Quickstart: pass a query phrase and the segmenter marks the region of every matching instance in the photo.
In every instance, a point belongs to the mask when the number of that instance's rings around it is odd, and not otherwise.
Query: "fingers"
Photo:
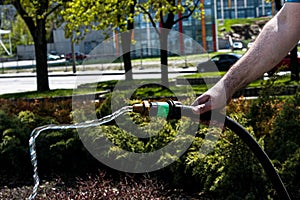
[[[193,112],[196,114],[201,114],[206,112],[212,109],[212,106],[211,99],[210,95],[206,94],[204,94],[202,95],[195,100],[192,104],[193,107],[194,105]]]
[[[197,98],[196,99],[192,104],[192,106],[197,106],[206,102],[210,99],[210,95],[204,94],[202,95]]]
[[[206,112],[211,110],[212,109],[211,104],[211,102],[210,101],[206,102],[206,103],[195,106],[194,105],[193,112],[196,114],[202,114]]]

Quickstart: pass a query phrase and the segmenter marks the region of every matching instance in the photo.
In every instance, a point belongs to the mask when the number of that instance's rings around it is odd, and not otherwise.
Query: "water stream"
[[[92,120],[78,123],[74,124],[68,124],[56,125],[52,124],[39,127],[35,128],[31,133],[29,143],[30,152],[32,167],[33,165],[33,169],[34,175],[33,173],[34,185],[33,190],[29,198],[31,200],[35,198],[37,194],[40,181],[38,173],[36,145],[36,140],[40,133],[46,130],[55,130],[72,129],[85,128],[94,127],[105,124],[128,112],[131,112],[133,108],[132,106],[125,106],[111,114],[100,119]]]

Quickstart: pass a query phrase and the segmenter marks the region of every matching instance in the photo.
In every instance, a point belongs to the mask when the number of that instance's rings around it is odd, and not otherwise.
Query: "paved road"
[[[101,73],[96,71],[92,71],[78,72],[77,74],[67,73],[59,72],[61,73],[49,73],[49,81],[50,89],[56,89],[60,88],[73,89],[77,88],[78,85],[85,83],[89,83],[102,81],[113,80],[124,80],[125,76],[123,71],[113,70],[115,71],[105,71]],[[15,74],[0,74],[0,94],[12,93],[30,91],[35,91],[37,87],[36,82],[36,78],[35,73],[19,73]],[[161,78],[160,69],[155,68],[151,69],[143,70],[141,69],[133,71],[133,78],[138,79]],[[180,69],[181,70],[169,68],[169,78],[173,78],[179,75],[189,74],[194,72],[197,70],[194,68]]]
[[[36,65],[36,61],[34,60],[22,60],[20,61],[13,61],[1,62],[0,66],[2,70],[11,69],[21,69],[32,68]],[[64,59],[59,59],[61,60],[49,61],[48,60],[48,64],[56,64],[61,63],[63,67],[63,65],[65,65],[66,60]]]

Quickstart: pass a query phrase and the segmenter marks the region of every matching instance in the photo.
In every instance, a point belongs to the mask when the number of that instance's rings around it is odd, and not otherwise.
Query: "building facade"
[[[193,15],[180,21],[173,25],[172,31],[170,32],[168,41],[168,45],[170,48],[170,54],[178,54],[182,55],[202,53],[204,51],[217,51],[217,44],[216,9],[214,0],[203,0],[205,6],[195,11]],[[133,47],[135,50],[132,55],[136,57],[159,56],[159,37],[149,20],[145,20],[145,17],[141,15],[135,17],[135,24],[134,37],[133,37],[136,42]],[[187,14],[188,13],[177,13],[175,16],[175,20]],[[160,27],[159,21],[157,22],[155,27]],[[205,15],[201,15],[202,12]]]
[[[272,15],[274,9],[271,2],[268,3],[264,0],[204,0],[204,17],[200,17],[199,11],[196,12],[197,17],[192,16],[177,23],[173,26],[173,30],[183,34],[183,38],[178,38],[178,39],[171,34],[169,37],[169,46],[173,47],[170,49],[181,49],[181,53],[186,54],[192,54],[199,53],[199,49],[192,50],[191,45],[196,42],[202,46],[205,51],[209,52],[216,51],[219,49],[217,33],[217,20],[240,18],[253,18]],[[141,15],[135,17],[135,28],[132,38],[137,42],[131,46],[135,50],[131,53],[133,57],[140,57],[159,56],[159,38],[151,23],[150,23]],[[177,18],[186,13],[178,13],[176,16]],[[121,50],[117,48],[118,54],[122,54]],[[121,44],[115,44],[114,47],[119,47]],[[159,23],[155,25],[159,28]],[[114,40],[120,42],[118,38]]]
[[[244,18],[254,18],[266,16],[272,16],[272,15],[274,11],[274,7],[272,8],[272,1],[266,2],[266,0],[216,0],[216,2],[217,18],[221,20],[225,19]]]

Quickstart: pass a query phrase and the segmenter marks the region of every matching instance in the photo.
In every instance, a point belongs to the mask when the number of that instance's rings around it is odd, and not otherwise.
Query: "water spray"
[[[40,181],[38,173],[36,145],[35,145],[37,137],[44,131],[47,130],[56,130],[71,129],[84,128],[95,127],[100,125],[105,124],[115,119],[119,116],[121,115],[132,111],[132,106],[125,106],[117,111],[100,119],[88,121],[80,123],[72,124],[54,125],[52,124],[39,127],[35,128],[31,133],[29,143],[29,147],[30,151],[31,161],[33,168],[33,175],[34,185],[32,193],[29,198],[29,200],[33,200],[36,196]]]
[[[193,112],[193,106],[184,105],[180,102],[171,100],[164,102],[155,102],[143,101],[142,103],[131,106],[126,106],[107,116],[100,119],[69,125],[48,125],[37,128],[33,130],[29,141],[31,160],[33,166],[34,176],[33,174],[34,182],[34,187],[29,199],[32,200],[36,197],[39,184],[39,178],[37,170],[37,161],[35,145],[36,139],[42,131],[46,130],[69,129],[82,128],[95,127],[109,122],[121,115],[130,112],[138,113],[144,116],[162,117],[168,120],[179,120],[184,116],[200,122],[215,120],[225,119],[224,123],[223,125],[233,131],[241,138],[254,154],[262,165],[266,173],[269,177],[280,199],[286,200],[290,200],[289,195],[279,175],[273,165],[268,156],[248,131],[239,124],[227,116],[219,113],[215,114],[212,120],[212,112],[207,112],[200,115]]]

